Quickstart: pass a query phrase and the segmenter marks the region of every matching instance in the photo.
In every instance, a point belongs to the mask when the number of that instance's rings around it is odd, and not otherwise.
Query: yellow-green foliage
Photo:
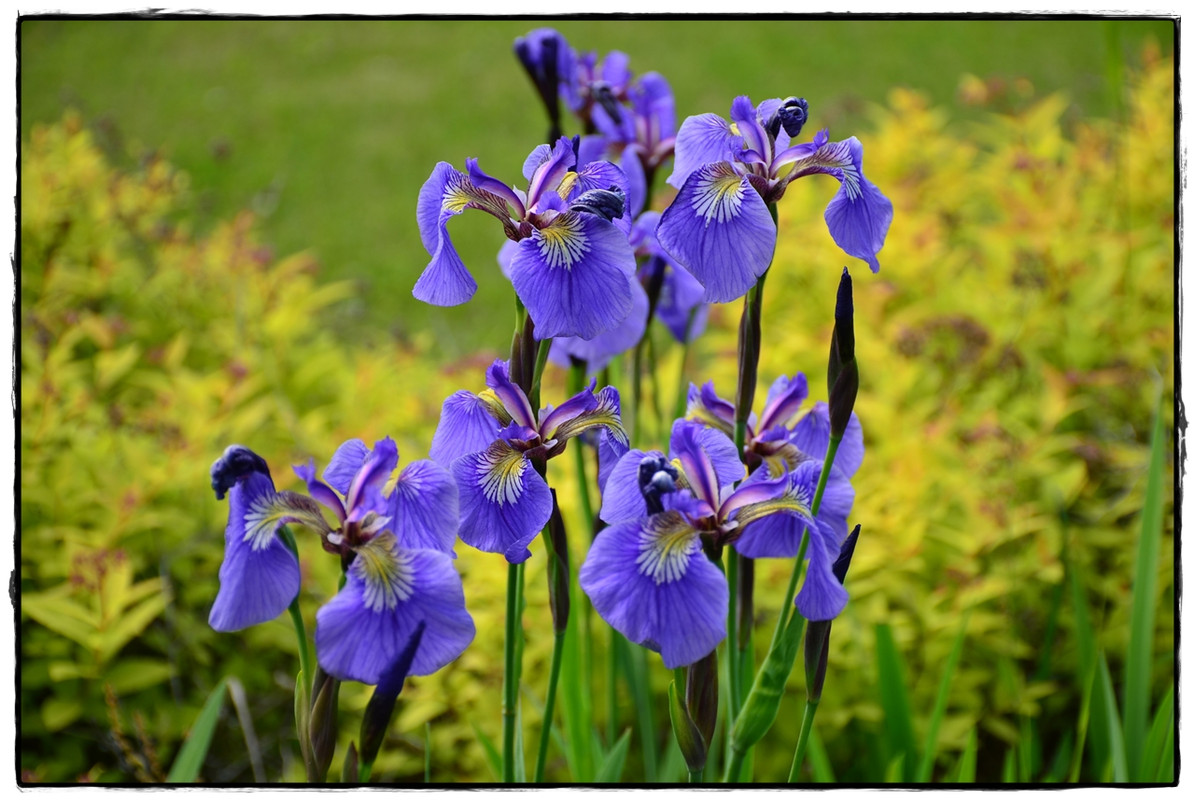
[[[864,139],[867,175],[892,198],[897,214],[876,277],[852,262],[862,386],[858,402],[869,451],[855,482],[862,536],[847,583],[854,599],[834,629],[830,672],[817,725],[839,777],[849,776],[881,721],[873,663],[875,622],[890,623],[907,663],[914,716],[924,726],[963,610],[974,609],[939,744],[957,752],[973,727],[1002,752],[1027,714],[1054,735],[1074,725],[1078,694],[1071,608],[1063,603],[1052,647],[1046,646],[1052,598],[1064,576],[1062,553],[1082,568],[1090,607],[1113,666],[1127,645],[1128,595],[1153,403],[1173,393],[1173,64],[1152,57],[1126,111],[1125,122],[1062,123],[1065,100],[1055,96],[962,130],[912,92],[896,90]],[[314,457],[322,465],[343,438],[395,436],[404,462],[425,456],[443,396],[458,388],[476,388],[493,353],[444,367],[415,346],[362,352],[322,331],[320,315],[351,292],[346,284],[320,285],[308,254],[278,260],[257,239],[248,214],[199,237],[188,231],[186,178],[158,160],[125,172],[109,166],[78,117],[35,131],[22,153],[21,286],[21,768],[30,780],[147,780],[162,775],[210,689],[227,673],[244,681],[270,779],[302,777],[289,703],[297,663],[293,632],[286,618],[233,635],[208,628],[227,510],[208,490],[208,466],[229,442],[248,444],[267,459],[280,489],[297,484],[288,465]],[[456,551],[478,639],[459,661],[432,677],[410,680],[374,775],[383,780],[420,779],[423,722],[431,721],[436,780],[492,780],[473,726],[499,742],[504,560],[461,546]],[[819,398],[842,253],[831,244],[819,216],[836,187],[830,178],[795,183],[780,207],[780,245],[767,285],[760,397],[774,376],[803,369]],[[525,726],[536,735],[551,639],[539,542],[527,570]],[[690,360],[690,376],[732,394],[737,307],[724,307]],[[778,722],[758,752],[755,777],[777,781],[787,773],[804,693],[798,668]],[[1172,512],[1162,553],[1155,684],[1172,678]],[[337,563],[300,532],[306,619],[336,589]],[[250,777],[239,727],[229,714],[203,773],[209,782]],[[779,561],[759,564],[757,644],[765,645],[790,566]],[[349,684],[342,695],[342,747],[354,736],[368,692]],[[575,485],[562,458],[552,478],[567,499]],[[653,659],[659,724],[668,677]],[[559,402],[561,377],[550,370],[544,399]],[[569,507],[575,560],[586,537]],[[675,376],[677,353],[669,352],[661,374]],[[556,755],[548,777],[569,778]]]

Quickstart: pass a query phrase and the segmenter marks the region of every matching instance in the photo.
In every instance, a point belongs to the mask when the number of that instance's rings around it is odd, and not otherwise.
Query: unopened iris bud
[[[851,279],[848,270],[844,267],[837,294],[835,320],[828,365],[829,415],[831,437],[842,437],[851,416],[857,395],[859,383],[858,367],[855,357],[855,341],[853,325],[853,303]]]
[[[625,209],[626,199],[624,192],[618,186],[612,186],[605,190],[597,189],[587,191],[578,196],[571,206],[569,210],[598,215],[608,221],[622,217]]]
[[[255,472],[270,476],[268,466],[262,457],[243,446],[234,444],[227,447],[221,457],[214,462],[211,468],[211,485],[216,495],[216,500],[222,500],[229,489],[233,487],[239,479]]]
[[[555,634],[559,636],[565,632],[570,611],[568,545],[566,531],[554,488],[552,492],[553,504],[552,512],[548,522],[546,542],[551,550],[548,574],[549,586],[549,602]]]
[[[828,647],[832,621],[809,621],[806,635],[804,656],[806,675],[807,695],[808,701],[816,704],[820,699],[825,679],[828,661]],[[861,528],[857,525],[841,546],[839,555],[832,567],[832,572],[840,584],[844,584],[846,573],[849,567]]]
[[[593,98],[606,112],[616,124],[621,123],[621,107],[609,84],[604,81],[594,81],[590,86],[590,91]]]
[[[781,105],[767,122],[766,127],[774,140],[782,126],[790,138],[797,138],[808,118],[808,103],[804,98],[790,97],[783,101]]]
[[[532,81],[545,107],[554,133],[559,130],[559,106],[560,54],[567,46],[560,34],[550,29],[537,29],[526,36],[516,38],[514,45],[514,52]],[[549,135],[549,141],[555,140],[556,136]]]
[[[404,648],[390,667],[382,676],[365,710],[360,731],[360,762],[362,766],[371,766],[375,760],[394,712],[395,703],[404,683],[422,638],[426,625],[422,620],[417,626]]]
[[[690,666],[687,674],[685,700],[690,716],[700,732],[708,750],[712,741],[717,718],[718,702],[718,672],[717,651],[715,650]]]
[[[319,782],[324,781],[335,750],[338,728],[338,698],[340,681],[329,675],[321,668],[317,668],[313,683],[313,692],[315,696],[311,713],[309,730],[311,762],[308,766],[308,781]]]

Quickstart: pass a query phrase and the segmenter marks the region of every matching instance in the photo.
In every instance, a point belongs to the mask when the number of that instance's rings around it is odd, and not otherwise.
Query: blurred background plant
[[[436,160],[474,152],[494,174],[512,175],[542,126],[522,75],[508,48],[525,23],[108,23],[22,22],[20,771],[27,782],[160,781],[211,690],[235,675],[257,735],[250,746],[231,707],[224,711],[201,776],[209,782],[253,781],[255,759],[271,781],[302,777],[289,698],[297,662],[293,634],[285,619],[231,636],[207,628],[226,511],[207,490],[209,464],[230,441],[248,444],[274,465],[326,458],[343,438],[395,436],[405,460],[425,456],[442,397],[470,383],[505,340],[507,308],[426,309],[408,295],[426,257],[415,238],[414,194]],[[918,75],[809,69],[826,102],[813,119],[864,139],[868,173],[898,208],[879,274],[856,279],[856,329],[863,384],[857,407],[868,437],[867,464],[855,479],[863,533],[847,585],[854,599],[838,626],[808,777],[871,781],[934,780],[1102,780],[1121,776],[1108,695],[1126,711],[1132,647],[1145,648],[1147,708],[1164,710],[1174,675],[1173,463],[1167,447],[1158,556],[1148,582],[1135,577],[1153,414],[1160,396],[1164,442],[1174,440],[1174,71],[1167,23],[1013,23],[1013,36],[1052,45],[1014,62],[1061,95],[1001,68],[980,44],[990,23],[736,23],[735,45],[690,65],[705,24],[673,23],[567,22],[558,26],[578,47],[629,51],[637,68],[665,71],[676,89],[679,115],[724,110],[735,93],[782,97],[795,90],[764,69],[765,44],[791,26],[833,26],[800,37],[813,49],[829,40],[876,61],[875,36],[898,40],[894,63],[925,47]],[[478,639],[459,661],[431,678],[411,680],[373,775],[380,780],[422,780],[428,729],[434,780],[494,780],[486,742],[497,739],[503,569],[490,556],[457,548]],[[780,242],[765,308],[761,382],[801,369],[819,384],[842,257],[819,226],[829,187],[790,192],[781,204]],[[733,386],[736,309],[716,307],[689,360],[689,378]],[[552,634],[541,592],[528,592],[524,689],[528,729],[536,727]],[[805,694],[798,669],[776,726],[755,754],[756,779],[784,780]],[[336,587],[335,568],[300,537],[307,615]],[[771,623],[788,567],[763,561],[756,593],[759,619]],[[486,263],[499,244],[465,222],[457,238],[467,262]],[[963,619],[968,621],[938,731],[932,712]],[[341,701],[345,737],[358,727],[368,692],[347,685]],[[681,780],[684,766],[660,728],[658,779]],[[1134,587],[1157,607],[1148,637],[1132,633]],[[973,61],[944,70],[932,43],[949,36]],[[448,44],[461,58],[435,75],[418,53]],[[554,747],[548,779],[585,777]],[[653,663],[656,720],[664,719],[668,675]],[[222,119],[230,134],[207,141],[194,117]],[[660,339],[660,375],[676,376],[680,357]],[[172,147],[185,173],[131,139]],[[622,776],[640,780],[643,742],[635,743]],[[545,558],[537,540],[526,580],[542,583]],[[498,271],[477,270],[483,297],[500,289]],[[564,376],[550,368],[545,400],[562,397]],[[657,405],[674,405],[672,376],[659,383]],[[270,51],[307,63],[303,81]],[[580,554],[587,538],[574,512],[569,531]],[[159,108],[138,93],[166,90],[174,97]],[[1106,673],[1109,694],[1088,688]],[[279,489],[298,482],[279,467]]]

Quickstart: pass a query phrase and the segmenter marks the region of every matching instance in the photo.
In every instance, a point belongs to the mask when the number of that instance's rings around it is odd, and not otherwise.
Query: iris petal
[[[729,593],[725,577],[704,555],[696,532],[674,511],[644,519],[621,523],[606,529],[594,540],[579,575],[580,584],[603,619],[630,640],[661,653],[667,669],[691,664],[708,654],[725,638]]]
[[[707,113],[686,118],[676,136],[673,174],[666,180],[668,184],[678,189],[684,185],[692,173],[706,165],[715,162],[733,160],[741,148],[741,137],[734,136],[728,122],[716,114]]]
[[[419,459],[406,466],[400,474],[390,499],[390,524],[403,547],[432,549],[451,554],[459,525],[459,497],[456,484],[448,470],[432,461]]]
[[[791,378],[781,375],[775,380],[769,390],[765,407],[758,426],[761,431],[787,424],[796,413],[808,394],[807,379],[803,373],[798,373]]]
[[[770,265],[776,242],[776,228],[765,203],[746,178],[739,175],[728,162],[718,162],[698,168],[688,178],[673,202],[663,214],[657,233],[660,242],[706,289],[705,299],[710,302],[728,302],[745,294]]]
[[[838,547],[832,544],[830,537],[811,532],[808,554],[809,562],[804,581],[795,601],[797,609],[807,621],[823,621],[833,619],[841,612],[850,596],[832,572],[833,558],[830,554],[832,548],[836,556]]]
[[[234,631],[273,619],[283,612],[299,592],[300,574],[297,557],[274,533],[289,518],[285,513],[277,514],[279,504],[286,501],[277,495],[270,477],[256,471],[240,479],[229,489],[229,518],[225,533],[225,556],[219,572],[220,587],[209,616],[209,624],[218,631]],[[275,513],[275,521],[262,530],[259,518],[264,513]],[[307,500],[315,514],[319,513],[313,501]],[[300,498],[287,492],[288,498]]]
[[[476,394],[460,389],[445,399],[440,417],[429,452],[430,457],[442,465],[447,465],[460,456],[482,450],[495,440],[501,427],[499,421],[492,415],[487,406]]]
[[[623,454],[610,470],[603,491],[602,504],[599,515],[602,520],[610,524],[641,518],[647,516],[647,507],[641,492],[638,480],[639,465],[645,456],[663,458],[663,453],[656,451],[645,451],[637,449],[631,449]]]
[[[360,551],[350,567],[342,590],[318,611],[315,637],[319,663],[328,673],[340,679],[372,684],[380,680],[422,620],[426,626],[409,675],[429,675],[458,657],[474,638],[475,626],[465,607],[461,581],[446,554],[430,550],[406,550],[398,547],[393,535],[388,533],[371,540]]]
[[[828,450],[830,436],[829,425],[829,411],[827,403],[819,401],[793,428],[790,441],[806,454],[818,459],[825,459]],[[861,425],[856,414],[852,412],[836,454],[833,467],[834,471],[841,471],[847,476],[853,476],[861,465],[865,450]]]
[[[634,256],[623,233],[612,224],[595,215],[570,212],[556,217],[551,224],[521,242],[511,264],[511,279],[535,324],[535,335],[541,339],[559,336],[575,336],[588,339],[622,324],[632,309],[633,299],[630,285],[635,266]]]
[[[648,311],[648,299],[642,285],[633,280],[630,284],[632,295],[632,308],[623,324],[587,340],[576,337],[557,337],[553,339],[549,356],[553,363],[565,368],[571,367],[572,359],[584,361],[588,375],[599,373],[616,355],[635,347],[645,331]]]
[[[421,237],[426,250],[432,258],[414,287],[413,294],[417,299],[434,305],[449,306],[463,303],[470,299],[476,291],[477,285],[453,246],[446,229],[447,220],[463,211],[471,200],[465,188],[467,180],[463,174],[445,162],[439,162],[421,189],[417,206],[417,218]]]
[[[362,439],[350,439],[342,443],[338,448],[323,471],[323,478],[328,484],[343,496],[347,496],[353,478],[358,472],[368,456],[370,451]]]
[[[547,522],[552,510],[551,493],[546,483],[525,457],[506,442],[500,440],[481,451],[453,461],[452,470],[460,495],[461,521],[459,535],[466,544],[486,552],[503,553],[510,563],[520,563],[531,556],[527,547]]]

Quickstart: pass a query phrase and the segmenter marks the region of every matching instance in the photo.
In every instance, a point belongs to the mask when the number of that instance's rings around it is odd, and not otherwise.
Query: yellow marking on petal
[[[741,209],[744,193],[741,176],[725,166],[714,166],[700,174],[695,185],[695,192],[692,202],[693,211],[699,216],[704,217],[707,225],[711,222],[725,223],[737,216]]]
[[[733,426],[728,423],[723,419],[715,414],[706,406],[699,401],[691,405],[686,416],[687,419],[699,421],[721,431],[729,436],[733,437],[734,431]]]
[[[605,427],[619,442],[626,443],[627,437],[618,415],[613,409],[603,410],[599,409],[560,424],[552,434],[557,440],[563,440],[574,437],[587,430],[597,427]]]
[[[557,194],[563,199],[567,197],[575,184],[579,179],[579,174],[570,170],[561,181],[557,190]]]
[[[580,229],[580,221],[575,217],[560,217],[547,227],[536,231],[534,237],[544,262],[551,268],[560,268],[571,269],[584,255],[590,248],[588,241]]]
[[[442,202],[442,210],[458,213],[463,211],[473,198],[468,195],[461,187],[457,186],[449,189],[445,191]]]
[[[410,567],[411,557],[399,548],[394,533],[385,532],[356,549],[356,558],[351,568],[363,584],[363,600],[368,609],[375,612],[394,609],[400,601],[406,601],[413,593],[413,578]]]
[[[636,560],[640,573],[653,579],[657,585],[678,580],[685,574],[692,553],[700,547],[699,534],[686,521],[680,513],[674,511],[653,517],[643,530],[640,541],[640,552]]]
[[[244,515],[245,532],[242,540],[250,543],[253,551],[262,551],[270,545],[279,526],[286,522],[295,522],[320,532],[327,533],[331,530],[314,500],[288,491],[260,496]]]
[[[780,497],[746,505],[739,509],[738,513],[735,517],[735,521],[742,527],[761,518],[777,512],[786,511],[794,512],[808,519],[812,518],[808,505],[804,503],[797,496],[787,493]]]
[[[488,411],[499,420],[502,425],[508,425],[513,419],[496,393],[493,389],[487,388],[476,395],[485,405]]]
[[[516,503],[521,495],[524,487],[522,478],[528,463],[521,453],[504,442],[498,442],[482,453],[482,463],[478,473],[479,485],[488,500],[502,505]]]

